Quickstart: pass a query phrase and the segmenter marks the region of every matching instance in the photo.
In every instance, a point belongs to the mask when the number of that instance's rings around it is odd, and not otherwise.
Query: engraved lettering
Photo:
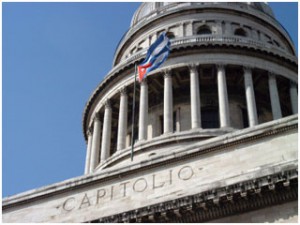
[[[146,179],[144,178],[140,178],[136,180],[133,185],[133,190],[136,192],[142,192],[146,189],[148,184],[147,183]],[[141,184],[142,186],[143,187],[139,187],[140,185],[137,184]],[[137,188],[138,186],[139,188]]]
[[[86,192],[81,202],[79,209],[83,208],[82,207],[82,206],[87,207],[89,207],[91,204],[89,199],[87,195],[87,194]],[[88,206],[85,206],[86,205]]]
[[[178,173],[178,178],[182,180],[188,180],[192,177],[194,173],[192,168],[189,166],[185,166],[181,168]]]
[[[123,193],[123,197],[127,196],[126,195],[126,185],[131,182],[128,182],[130,181],[119,184],[124,186],[124,188],[123,191],[124,189]]]
[[[152,175],[153,179],[153,189],[160,188],[164,186],[165,182],[164,182],[157,186],[156,186],[155,182],[156,184],[155,179],[156,181],[155,176],[157,175],[154,174]]]
[[[104,189],[101,189],[97,190],[97,203],[95,204],[98,204],[100,199],[104,197],[106,194],[106,190]]]
[[[111,201],[114,201],[120,198],[125,198],[130,197],[133,201],[135,193],[142,193],[146,194],[148,186],[149,184],[149,189],[153,190],[169,186],[173,189],[177,189],[175,185],[176,185],[178,181],[184,181],[192,179],[196,176],[198,171],[203,168],[193,167],[189,165],[184,165],[175,170],[174,169],[162,170],[161,172],[151,173],[144,176],[138,177],[134,179],[123,181],[123,183],[115,183],[112,185],[100,187],[97,189],[92,189],[86,192],[73,197],[67,197],[64,201],[61,206],[62,211],[69,212],[85,208],[90,207],[97,204],[103,204],[103,206]],[[131,196],[131,191],[134,192]]]
[[[75,198],[73,197],[69,197],[71,198],[66,199],[62,206],[62,208],[66,211],[72,211],[75,207],[76,206],[70,207],[66,207],[70,204],[67,204],[72,200],[73,203],[75,200]]]

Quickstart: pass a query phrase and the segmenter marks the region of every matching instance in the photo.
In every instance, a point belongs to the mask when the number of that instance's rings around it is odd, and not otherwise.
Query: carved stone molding
[[[298,196],[297,190],[298,188],[298,177],[297,170],[294,169],[263,177],[238,183],[224,187],[222,187],[197,194],[149,206],[99,219],[91,222],[186,222],[203,222],[253,210],[256,210],[268,206],[280,204],[285,202],[297,200]]]
[[[170,78],[172,76],[171,71],[170,69],[167,69],[163,71],[164,75],[163,74],[164,78]]]
[[[275,72],[271,71],[268,72],[269,77],[276,78],[276,74],[277,75]]]
[[[221,63],[220,63],[216,64],[217,71],[218,70],[223,70],[224,72],[225,68],[225,65]]]
[[[110,99],[106,99],[104,105],[105,103],[105,108],[111,108],[111,103]]]
[[[148,85],[148,81],[147,78],[144,78],[140,84],[142,86],[147,86]]]
[[[121,95],[127,95],[127,87],[125,86],[119,89],[120,96]]]
[[[87,136],[92,136],[93,131],[92,127],[89,127],[87,131]]]
[[[93,122],[97,121],[100,121],[100,114],[98,113],[96,113],[93,120],[95,121]]]
[[[197,69],[199,65],[199,63],[191,63],[193,64],[189,64],[188,66],[191,72],[196,73],[197,71]]]
[[[243,69],[244,73],[251,73],[252,71],[252,67],[248,66],[243,66]]]

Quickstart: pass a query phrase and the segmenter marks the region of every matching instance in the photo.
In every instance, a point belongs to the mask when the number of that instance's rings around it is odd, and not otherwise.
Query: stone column
[[[280,105],[280,101],[278,92],[276,78],[274,74],[269,73],[269,89],[271,102],[272,112],[273,118],[274,120],[282,118],[282,114]]]
[[[105,104],[105,109],[103,123],[102,141],[101,150],[101,163],[102,163],[108,158],[110,153],[111,135],[111,131],[112,115],[112,111],[111,107],[110,102],[108,99]]]
[[[220,127],[229,127],[230,125],[229,108],[228,101],[228,97],[226,79],[225,70],[224,65],[217,65],[217,75],[218,91],[219,107]]]
[[[128,109],[128,98],[125,87],[120,90],[120,97],[119,114],[118,127],[117,146],[117,151],[118,151],[125,148],[126,141],[127,127]]]
[[[168,133],[173,132],[173,97],[172,84],[172,80],[171,71],[167,70],[169,71],[165,71],[164,78],[164,112],[163,116],[164,120],[164,133]]]
[[[147,134],[148,116],[148,88],[147,79],[144,79],[140,85],[140,96],[139,115],[139,136],[139,140],[146,140],[147,138]]]
[[[99,116],[99,114],[97,113],[94,118],[94,123],[92,140],[91,153],[90,171],[91,172],[95,169],[99,162],[100,147],[101,131],[101,122]]]
[[[293,114],[298,114],[298,99],[297,88],[297,84],[291,81],[290,82],[290,95],[292,110]]]
[[[201,113],[200,96],[199,77],[198,71],[197,70],[197,66],[193,64],[194,65],[190,65],[190,83],[191,109],[191,128],[193,129],[202,127],[201,126]]]
[[[90,169],[91,155],[92,139],[92,133],[90,127],[87,132],[87,138],[88,136],[87,145],[86,157],[85,168],[85,172],[83,173],[87,174],[91,172]]]
[[[244,76],[245,92],[247,107],[248,116],[249,126],[252,127],[258,124],[258,120],[257,113],[255,97],[254,92],[252,76],[252,72],[250,68],[246,68],[245,66],[244,71]]]

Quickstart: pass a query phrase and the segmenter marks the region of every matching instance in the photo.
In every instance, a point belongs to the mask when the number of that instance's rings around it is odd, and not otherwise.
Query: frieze
[[[104,187],[90,191],[86,192],[76,196],[72,196],[65,199],[63,201],[59,207],[63,213],[70,212],[76,210],[80,210],[89,207],[98,205],[104,202],[110,202],[116,199],[118,200],[129,197],[132,195],[139,193],[143,193],[150,190],[154,191],[157,189],[166,188],[169,186],[174,185],[174,180],[182,182],[195,178],[195,174],[199,168],[194,168],[189,165],[184,165],[176,170],[172,169],[164,172],[163,177],[166,179],[162,180],[158,180],[161,174],[155,173],[145,176],[134,179],[128,180],[109,186]]]
[[[293,170],[283,171],[277,174],[243,182],[214,190],[209,191],[195,195],[182,198],[130,211],[108,217],[102,218],[91,222],[191,222],[195,221],[199,222],[203,222],[241,212],[245,212],[249,210],[258,209],[270,205],[274,205],[289,201],[297,200],[298,194],[297,188],[298,184],[298,173],[296,169]],[[219,205],[221,201],[223,205]],[[223,193],[220,195],[216,193]]]

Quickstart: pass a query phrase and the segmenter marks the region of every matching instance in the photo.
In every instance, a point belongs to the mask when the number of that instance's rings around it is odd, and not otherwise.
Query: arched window
[[[203,35],[212,34],[210,27],[206,26],[208,25],[204,25],[200,27],[199,27],[197,31],[198,36],[199,35]]]
[[[247,36],[247,34],[245,30],[241,28],[239,28],[235,30],[234,35],[245,37]]]
[[[166,35],[169,39],[174,39],[175,37],[174,33],[172,32],[167,32]]]

